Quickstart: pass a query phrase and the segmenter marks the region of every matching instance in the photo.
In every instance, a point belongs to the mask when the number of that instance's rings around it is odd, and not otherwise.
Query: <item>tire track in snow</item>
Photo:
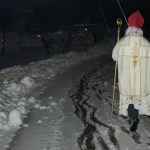
[[[86,120],[87,116],[87,112],[86,108],[82,105],[82,100],[83,98],[80,92],[78,91],[79,93],[76,95],[71,96],[73,102],[75,107],[75,111],[74,113],[80,118],[83,123],[85,127],[82,134],[80,136],[77,140],[79,146],[81,150],[86,150],[84,149],[91,150],[89,149],[94,150],[95,150],[95,148],[94,144],[92,140],[93,140],[93,132],[97,131],[96,130],[95,126],[92,124],[91,124]],[[81,89],[83,88],[81,87],[80,87]],[[83,92],[82,90],[81,92]]]
[[[77,141],[81,150],[95,150],[95,146],[96,147],[93,143],[93,135],[98,132],[96,125],[97,124],[106,128],[108,128],[108,136],[111,142],[114,146],[115,148],[119,150],[119,144],[116,138],[114,133],[115,131],[112,127],[107,125],[104,123],[100,121],[95,117],[95,113],[97,112],[97,108],[88,104],[88,101],[90,97],[86,94],[86,90],[88,90],[89,89],[87,80],[90,78],[93,73],[94,72],[92,72],[82,78],[78,87],[77,92],[77,93],[72,95],[71,98],[74,104],[75,108],[75,114],[80,118],[83,123],[85,127],[82,134],[80,136]],[[97,139],[101,146],[103,150],[107,150],[111,149],[109,147],[103,138],[99,135]],[[94,91],[95,89],[95,87],[91,87],[93,88]],[[87,111],[91,110],[91,112],[90,113]],[[101,100],[104,100],[101,98],[100,96]],[[100,90],[99,92],[101,92]],[[85,97],[87,98],[84,98]]]
[[[109,108],[111,105],[111,101],[109,100],[113,97],[109,95],[107,95],[108,91],[106,91],[107,87],[103,87],[103,84],[99,84],[99,82],[103,81],[101,82],[107,81],[107,79],[111,79],[112,80],[111,70],[107,70],[107,69],[101,72],[104,74],[105,79],[101,76],[98,77],[93,79],[91,85],[88,83],[94,73],[92,75],[92,72],[87,75],[84,75],[80,82],[80,83],[77,89],[77,93],[75,94],[74,95],[74,99],[77,103],[76,104],[76,108],[78,108],[78,104],[80,104],[81,108],[81,109],[78,109],[78,113],[82,114],[82,109],[83,107],[85,115],[82,116],[86,117],[86,121],[91,125],[95,126],[94,130],[93,128],[87,128],[93,131],[90,131],[90,135],[92,133],[93,135],[97,134],[97,143],[99,143],[99,144],[103,150],[111,150],[111,146],[108,143],[110,139],[111,143],[110,144],[114,146],[115,150],[121,149],[120,148],[119,144],[122,144],[117,141],[117,140],[115,136],[115,130],[110,124],[110,126],[104,123],[106,121],[101,121],[101,118],[100,120],[95,117],[97,112],[97,108],[92,106],[91,105],[94,100],[92,97],[89,97],[87,90],[92,90],[95,92],[95,96],[99,99],[100,103],[102,102],[102,103],[101,107],[104,103],[104,105],[106,104]],[[150,136],[144,136],[145,132],[140,132],[132,135],[127,126],[128,125],[127,118],[122,118],[122,116],[119,120],[117,112],[114,112],[114,119],[118,121],[121,131],[128,135],[129,140],[133,141],[136,145],[138,147],[142,147],[148,145],[149,147],[150,143],[148,142],[143,143],[142,139],[144,137],[148,138]],[[80,148],[82,150],[93,150],[97,148],[96,145],[89,147],[86,144],[87,136],[89,131],[87,131],[86,129],[86,134],[84,134],[84,130],[79,138],[79,140],[82,135],[82,140],[77,144],[81,145]],[[103,131],[104,128],[108,129],[108,132],[101,135],[101,131],[101,126]],[[89,141],[90,139],[92,144],[93,142],[93,138],[89,138]],[[112,86],[111,82],[108,86]],[[106,140],[104,136],[108,136]],[[122,126],[121,125],[122,123],[126,123]],[[105,76],[106,72],[108,76]],[[93,81],[99,81],[97,82],[93,83],[95,82]],[[85,125],[85,129],[84,129],[85,131],[86,127]],[[98,134],[96,133],[100,133],[100,134]],[[97,129],[99,128],[100,130]]]
[[[93,109],[93,113],[92,111],[90,118],[93,122],[99,124],[97,125],[103,126],[107,128],[108,128],[108,135],[111,141],[117,148],[117,149],[121,149],[119,147],[119,144],[116,138],[115,137],[115,133],[114,135],[115,131],[111,126],[107,125],[104,123],[98,120],[95,116],[95,114],[97,110],[97,108],[90,105],[86,102],[84,103],[89,107]]]

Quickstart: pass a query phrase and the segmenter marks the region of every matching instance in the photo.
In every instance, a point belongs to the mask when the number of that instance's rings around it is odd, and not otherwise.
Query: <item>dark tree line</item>
[[[98,13],[97,6],[96,2],[92,0],[52,0],[54,1],[46,0],[31,0],[21,1],[25,3],[22,3],[18,0],[11,1],[9,0],[2,0],[0,6],[0,27],[2,47],[2,55],[4,55],[6,42],[6,36],[7,32],[12,31],[18,32],[22,34],[24,33],[37,34],[41,35],[40,37],[44,47],[47,53],[49,54],[48,46],[47,41],[47,32],[51,31],[55,31],[59,29],[66,30],[68,30],[71,26],[75,24],[90,23],[100,22],[100,17]]]

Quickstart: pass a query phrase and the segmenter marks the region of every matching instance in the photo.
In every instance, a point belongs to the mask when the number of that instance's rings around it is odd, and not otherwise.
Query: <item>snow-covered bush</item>
[[[9,115],[9,126],[16,127],[16,128],[20,126],[21,124],[22,126],[22,119],[20,111],[16,109],[15,109],[11,111]]]

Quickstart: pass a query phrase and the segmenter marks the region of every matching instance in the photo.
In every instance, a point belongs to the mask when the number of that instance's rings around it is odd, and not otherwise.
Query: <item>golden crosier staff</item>
[[[115,91],[116,87],[115,89],[116,82],[117,68],[117,62],[116,60],[115,67],[114,79],[113,90],[112,103],[111,117],[112,120],[112,115],[114,110],[115,96]],[[116,22],[117,26],[118,26],[117,35],[117,44],[118,42],[120,37],[120,29],[122,25],[122,21],[119,17]],[[118,44],[117,45],[117,50],[118,48]]]

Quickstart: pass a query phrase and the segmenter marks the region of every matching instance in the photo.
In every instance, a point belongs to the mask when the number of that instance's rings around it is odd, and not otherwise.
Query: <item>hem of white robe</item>
[[[127,111],[129,104],[134,104],[134,108],[138,110],[139,110],[139,114],[141,115],[143,114],[149,116],[150,116],[150,94],[149,96],[141,97],[135,97],[134,100],[129,99],[129,96],[125,96],[120,94],[119,110],[119,115],[128,116],[128,112]],[[140,100],[142,101],[139,101]]]

